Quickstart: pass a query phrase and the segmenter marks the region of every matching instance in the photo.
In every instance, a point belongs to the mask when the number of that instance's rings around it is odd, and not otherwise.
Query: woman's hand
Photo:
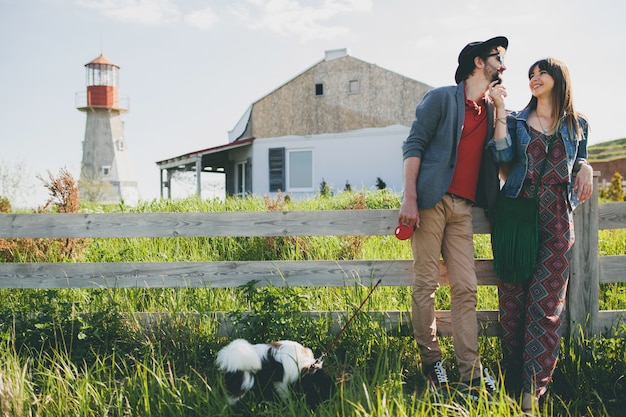
[[[580,169],[577,174],[575,178],[574,189],[578,194],[578,198],[580,202],[583,202],[590,198],[593,191],[593,170],[591,166],[586,163],[582,163]]]

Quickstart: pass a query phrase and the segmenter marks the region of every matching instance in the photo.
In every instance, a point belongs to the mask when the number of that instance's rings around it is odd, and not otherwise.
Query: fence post
[[[599,226],[598,207],[598,182],[599,172],[594,172],[594,189],[591,198],[577,208],[574,212],[575,243],[572,256],[568,296],[569,326],[570,336],[578,336],[579,329],[582,328],[584,337],[589,338],[599,333],[598,311],[599,307],[599,274],[598,231]]]

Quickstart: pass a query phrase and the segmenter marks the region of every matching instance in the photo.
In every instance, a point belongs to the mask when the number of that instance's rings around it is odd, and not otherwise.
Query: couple
[[[415,338],[420,349],[423,372],[430,386],[440,390],[449,386],[438,340],[434,309],[434,294],[438,287],[440,254],[446,264],[450,282],[453,344],[461,378],[460,389],[474,396],[482,392],[493,393],[497,387],[491,375],[481,364],[478,352],[476,304],[476,279],[473,256],[472,205],[483,207],[487,216],[493,220],[500,184],[498,165],[505,167],[508,174],[501,192],[510,197],[532,197],[539,176],[538,167],[547,157],[547,163],[538,192],[540,245],[537,266],[526,284],[509,284],[498,277],[498,284],[505,384],[516,396],[522,392],[522,409],[530,411],[532,406],[546,391],[558,358],[561,313],[564,307],[574,233],[572,212],[579,202],[591,197],[593,170],[587,162],[587,121],[573,107],[569,73],[564,63],[552,58],[542,59],[531,65],[529,71],[530,102],[522,111],[507,114],[505,107],[506,89],[502,83],[502,74],[505,70],[504,57],[509,43],[506,37],[496,37],[483,42],[471,42],[460,51],[455,78],[457,85],[432,89],[417,106],[415,119],[403,147],[404,167],[404,194],[399,216],[399,222],[416,229],[410,240],[414,257],[414,274],[412,320]],[[556,138],[548,156],[545,144],[554,134]]]

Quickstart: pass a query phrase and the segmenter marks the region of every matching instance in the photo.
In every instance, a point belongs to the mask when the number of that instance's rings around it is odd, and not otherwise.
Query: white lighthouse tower
[[[139,199],[139,193],[137,183],[134,177],[131,161],[124,133],[124,126],[120,114],[128,112],[128,105],[120,105],[119,94],[119,67],[102,55],[85,65],[86,71],[87,93],[77,97],[77,109],[87,114],[79,187],[82,198],[103,203],[118,203],[122,201],[130,205],[136,205]]]

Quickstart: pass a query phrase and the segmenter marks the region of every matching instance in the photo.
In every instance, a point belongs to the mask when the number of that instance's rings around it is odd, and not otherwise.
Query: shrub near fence
[[[410,286],[412,282],[412,260],[337,260],[333,261],[269,261],[66,263],[0,263],[0,288],[144,288],[236,287],[255,280],[261,285],[304,287],[347,286],[356,282],[368,285],[375,279],[382,278],[382,286]],[[331,210],[315,211],[192,213],[105,213],[83,214],[0,214],[0,238],[122,238],[191,237],[205,236],[218,237],[323,236],[368,236],[392,234],[397,224],[398,210]],[[597,191],[594,196],[575,211],[576,244],[574,250],[568,299],[566,326],[573,333],[581,326],[586,337],[607,332],[626,322],[626,310],[599,311],[598,294],[599,284],[625,282],[626,256],[598,256],[598,230],[626,228],[626,203],[597,204]],[[491,259],[475,259],[479,285],[496,285]],[[497,335],[498,311],[482,310],[478,314],[479,326],[488,335]],[[474,234],[489,234],[489,226],[480,208],[474,208]],[[451,335],[450,311],[437,311],[439,330],[444,335]],[[397,311],[386,311],[390,324],[395,325],[400,321],[409,325],[410,320]],[[440,279],[444,286],[447,282],[447,272],[442,262]]]

